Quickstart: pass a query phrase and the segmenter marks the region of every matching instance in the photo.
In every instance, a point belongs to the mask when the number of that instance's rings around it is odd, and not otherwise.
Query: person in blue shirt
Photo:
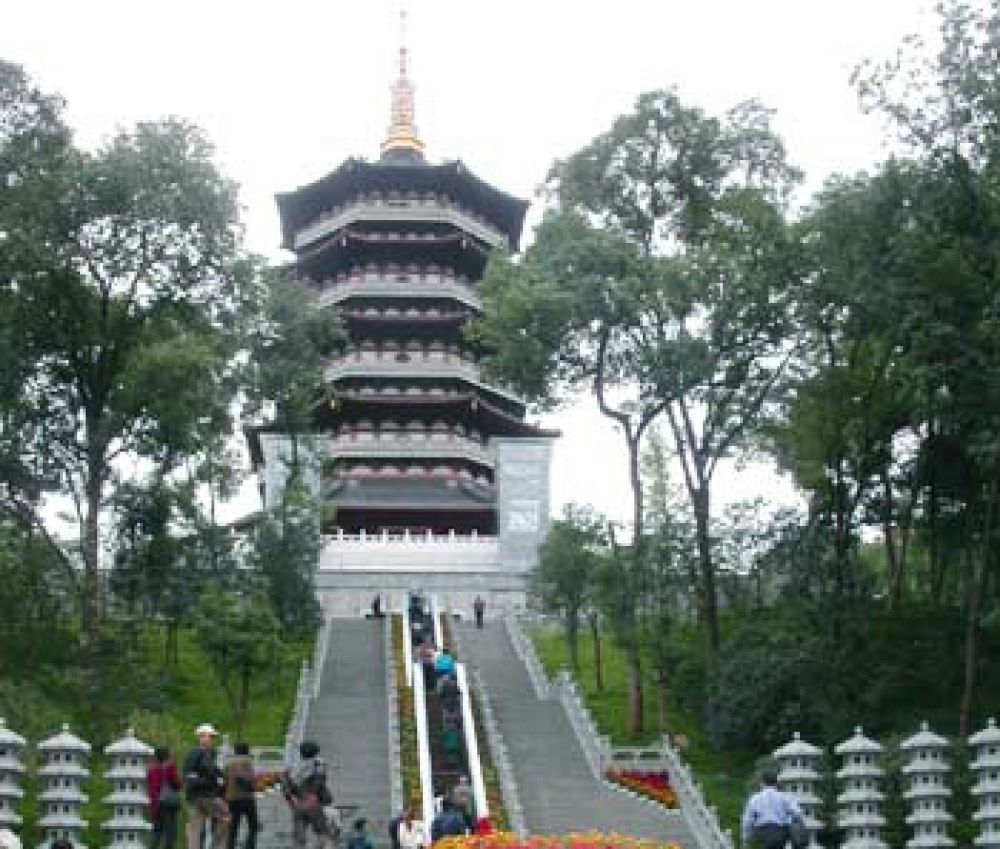
[[[447,648],[442,648],[434,663],[434,667],[435,671],[438,676],[455,674],[455,662],[453,658],[450,654]]]
[[[765,772],[762,779],[763,788],[749,798],[744,809],[741,826],[742,838],[744,847],[751,845],[760,849],[782,849],[791,838],[790,827],[793,822],[803,822],[802,812],[796,800],[789,794],[778,789],[778,780],[776,771],[770,770]]]

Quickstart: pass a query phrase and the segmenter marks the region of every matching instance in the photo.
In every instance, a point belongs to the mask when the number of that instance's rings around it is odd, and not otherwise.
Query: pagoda
[[[314,290],[320,304],[339,313],[347,333],[347,345],[325,365],[329,396],[315,412],[311,484],[334,518],[326,524],[317,584],[328,612],[351,612],[380,592],[392,604],[410,590],[438,591],[455,607],[468,607],[476,594],[509,607],[523,605],[526,583],[548,523],[548,468],[553,433],[527,423],[525,403],[509,391],[484,380],[478,363],[483,353],[462,331],[481,309],[477,288],[491,250],[517,250],[527,204],[480,180],[459,161],[429,164],[414,123],[414,96],[405,41],[400,46],[398,76],[392,88],[390,123],[377,162],[350,159],[320,180],[277,197],[284,247],[295,253],[295,274]],[[287,472],[290,441],[277,425],[254,432],[252,440],[266,507],[277,503]]]

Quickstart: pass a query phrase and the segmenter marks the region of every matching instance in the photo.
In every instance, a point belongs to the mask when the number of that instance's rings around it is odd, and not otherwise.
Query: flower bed
[[[666,771],[638,770],[625,769],[621,770],[612,769],[605,773],[606,779],[624,788],[669,808],[677,807],[677,796],[670,784],[669,777]]]
[[[516,834],[507,832],[497,832],[492,834],[448,837],[434,843],[434,849],[682,849],[676,844],[647,840],[615,833],[605,834],[594,832],[562,835],[521,837]]]

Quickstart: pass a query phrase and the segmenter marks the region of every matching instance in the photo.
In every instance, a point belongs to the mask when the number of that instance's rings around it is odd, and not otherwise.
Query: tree
[[[257,271],[242,250],[234,186],[214,167],[211,147],[199,130],[178,120],[142,124],[120,133],[96,153],[85,153],[54,141],[44,164],[35,166],[34,127],[20,131],[30,92],[22,74],[5,70],[2,126],[16,129],[0,141],[1,156],[13,161],[16,193],[7,193],[0,209],[0,226],[13,250],[5,253],[2,267],[4,336],[17,330],[16,385],[5,384],[5,456],[17,458],[20,474],[5,481],[5,510],[25,522],[43,525],[40,491],[57,488],[71,495],[80,531],[80,557],[86,578],[83,607],[85,635],[96,637],[103,612],[101,520],[124,464],[146,462],[166,473],[200,445],[214,425],[229,423],[243,286]]]
[[[196,635],[199,644],[207,656],[230,705],[237,739],[243,738],[250,709],[254,683],[277,663],[278,626],[265,596],[251,590],[240,592],[226,592],[217,588],[207,590],[201,599]]]
[[[595,609],[595,580],[606,542],[605,538],[606,520],[596,515],[592,509],[573,504],[566,504],[562,518],[553,522],[545,542],[541,548],[538,566],[533,576],[533,588],[546,611],[558,613],[563,620],[571,666],[575,674],[579,672],[578,640],[581,617],[591,609]],[[596,679],[601,680],[599,664]]]
[[[644,434],[662,413],[667,415],[697,526],[703,620],[712,646],[718,646],[717,606],[710,526],[712,478],[719,462],[738,448],[770,399],[792,352],[789,337],[790,299],[796,277],[795,251],[784,225],[783,204],[797,175],[786,163],[782,144],[769,127],[769,114],[755,103],[741,104],[719,121],[683,104],[672,91],[642,94],[633,110],[574,156],[553,166],[548,184],[557,209],[542,224],[520,264],[498,259],[488,268],[483,287],[485,314],[476,335],[495,351],[486,361],[496,376],[510,381],[532,401],[552,403],[567,389],[591,388],[601,411],[618,425],[626,444],[632,493],[631,571],[638,577],[643,548],[640,446]],[[638,667],[638,653],[629,661],[634,675]]]
[[[298,636],[311,633],[319,622],[320,612],[315,589],[315,576],[320,550],[320,528],[318,506],[305,485],[301,474],[293,470],[285,485],[280,501],[263,519],[255,530],[250,558],[256,573],[261,576],[267,598],[283,633]]]

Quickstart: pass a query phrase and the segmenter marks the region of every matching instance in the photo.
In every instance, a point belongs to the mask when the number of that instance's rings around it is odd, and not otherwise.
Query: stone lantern
[[[69,839],[76,849],[86,849],[81,842],[81,834],[88,824],[80,816],[82,806],[87,802],[87,797],[82,791],[83,783],[91,776],[87,764],[91,748],[90,744],[70,733],[68,725],[64,724],[60,733],[38,744],[38,749],[45,761],[38,773],[44,788],[39,798],[41,817],[39,824],[44,836],[42,847],[48,847],[55,838]]]
[[[901,771],[910,784],[904,793],[904,799],[910,804],[910,813],[905,820],[913,829],[913,837],[906,842],[910,849],[942,849],[953,846],[955,842],[947,833],[948,825],[952,819],[946,804],[952,792],[947,785],[947,777],[951,769],[945,755],[949,742],[944,738],[929,731],[928,722],[922,722],[921,731],[902,742],[899,746],[908,759]]]
[[[863,735],[862,730],[859,726],[852,737],[838,745],[835,750],[836,754],[842,757],[843,767],[836,773],[842,789],[837,798],[838,812],[838,825],[845,830],[846,840],[840,849],[886,849],[886,845],[881,836],[885,821],[882,811],[884,796],[880,789],[880,783],[884,775],[880,762],[882,748],[879,744]]]
[[[817,793],[817,787],[821,779],[820,771],[822,767],[823,750],[804,741],[799,733],[795,731],[792,741],[774,751],[773,756],[779,766],[778,780],[781,789],[794,797],[802,809],[805,825],[809,832],[811,845],[816,845],[816,833],[824,825],[818,817],[821,801]]]
[[[131,727],[122,738],[105,747],[105,753],[108,758],[108,767],[105,776],[113,790],[103,801],[111,808],[112,818],[104,822],[103,828],[108,835],[108,849],[136,849],[144,844],[144,837],[152,828],[148,818],[149,801],[146,784],[146,766],[153,752],[152,748],[135,737]]]
[[[4,719],[0,717],[0,828],[16,829],[21,823],[21,817],[16,813],[16,808],[24,794],[20,786],[25,770],[21,757],[26,744],[24,738],[7,728]]]
[[[970,766],[976,780],[971,792],[977,798],[978,806],[973,818],[978,822],[980,831],[974,842],[977,847],[1000,847],[1000,731],[997,727],[995,719],[991,718],[986,728],[970,736],[969,744],[973,749],[974,758]]]

